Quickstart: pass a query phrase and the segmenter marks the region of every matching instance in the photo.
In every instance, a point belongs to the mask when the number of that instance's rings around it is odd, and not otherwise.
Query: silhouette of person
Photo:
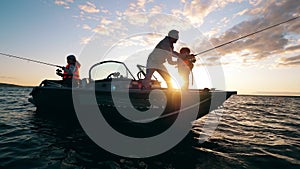
[[[189,76],[191,72],[192,74],[192,70],[194,66],[194,64],[196,60],[195,55],[191,54],[190,53],[190,49],[186,47],[184,47],[180,49],[180,55],[178,57],[177,61],[178,67],[178,71],[182,78],[183,82],[183,83],[180,89],[187,90],[189,86]]]
[[[63,73],[58,69],[56,73],[58,75],[62,77],[62,85],[65,86],[72,87],[72,81],[74,87],[78,87],[80,81],[79,70],[81,66],[81,64],[77,61],[75,56],[73,55],[68,55],[67,58],[67,63],[66,67],[62,67],[63,71],[64,71]]]
[[[173,65],[177,64],[177,62],[172,60],[172,57],[176,57],[180,54],[178,52],[174,51],[174,47],[173,44],[176,43],[179,38],[179,32],[176,30],[171,30],[165,38],[160,41],[154,49],[149,55],[147,60],[146,69],[146,73],[145,78],[143,81],[143,87],[148,90],[151,86],[150,82],[153,74],[156,71],[160,74],[167,84],[168,88],[172,88],[173,86],[171,82],[171,78],[172,79],[165,66],[163,65],[166,61],[167,60],[169,64]]]

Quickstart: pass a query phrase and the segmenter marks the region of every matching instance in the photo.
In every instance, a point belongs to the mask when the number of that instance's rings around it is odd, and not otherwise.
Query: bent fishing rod
[[[63,66],[61,66],[53,64],[40,61],[27,58],[13,55],[10,54],[2,53],[0,51],[0,55],[6,56],[14,58],[28,61],[37,63],[46,65],[51,66],[58,67],[59,68],[63,68]]]
[[[264,31],[272,28],[286,23],[294,20],[298,19],[300,16],[298,16],[293,18],[292,18],[288,20],[278,23],[268,27],[262,29],[246,35],[240,37],[227,42],[222,44],[209,49],[203,51],[196,54],[193,54],[196,56],[210,51],[221,47],[237,41],[253,35]]]

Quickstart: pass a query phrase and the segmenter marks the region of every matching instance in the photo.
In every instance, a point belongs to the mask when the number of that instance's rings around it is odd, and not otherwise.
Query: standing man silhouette
[[[166,61],[167,60],[169,64],[173,65],[177,64],[177,62],[172,60],[172,57],[178,57],[179,53],[175,51],[174,52],[174,48],[173,44],[176,43],[179,38],[179,32],[176,30],[170,30],[168,34],[164,39],[160,41],[148,57],[146,67],[146,73],[145,78],[143,81],[143,86],[146,90],[151,88],[151,83],[150,85],[151,78],[154,72],[157,71],[167,83],[168,88],[172,88],[173,87],[172,83],[172,79],[165,66],[163,65]]]

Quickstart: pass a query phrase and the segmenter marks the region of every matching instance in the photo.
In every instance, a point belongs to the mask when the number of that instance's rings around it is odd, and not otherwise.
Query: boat
[[[121,133],[134,137],[150,137],[159,134],[171,127],[181,114],[187,115],[185,120],[191,122],[205,115],[221,106],[225,100],[238,92],[234,91],[227,91],[203,89],[194,89],[184,90],[163,88],[160,81],[156,76],[151,79],[151,89],[144,89],[142,85],[142,81],[145,74],[145,67],[136,64],[138,72],[135,77],[124,62],[109,60],[97,63],[89,69],[89,77],[81,80],[79,87],[66,87],[54,81],[49,80],[45,80],[38,86],[34,87],[30,95],[29,101],[36,106],[36,113],[42,115],[51,116],[59,119],[64,118],[68,120],[76,120],[83,117],[92,116],[91,111],[97,110],[113,128]]]

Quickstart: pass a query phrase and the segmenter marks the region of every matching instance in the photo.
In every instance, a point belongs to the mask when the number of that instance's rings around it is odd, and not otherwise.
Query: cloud
[[[284,57],[280,58],[277,62],[277,66],[290,66],[288,67],[293,66],[300,66],[300,55],[296,56],[290,57]]]
[[[103,35],[110,35],[110,34],[113,30],[108,27],[108,26],[101,24],[99,25],[92,30],[95,34],[96,33]]]
[[[101,24],[108,25],[112,23],[113,21],[110,20],[106,18],[102,18],[101,23]]]
[[[205,16],[206,16],[216,8],[213,4],[213,1],[208,1],[204,2],[197,0],[193,0],[189,3],[188,1],[186,4],[182,12],[182,15],[189,19],[191,23],[197,25],[201,25],[204,21]]]
[[[220,58],[218,57],[212,57],[205,59],[201,59],[200,63],[198,60],[195,65],[195,66],[199,67],[214,66],[222,66],[230,64],[231,63],[225,62],[221,62]]]
[[[64,6],[64,8],[69,9],[70,8],[70,4],[75,2],[73,1],[75,0],[55,0],[54,2],[55,4],[60,6]]]
[[[176,29],[180,31],[186,30],[191,28],[193,26],[185,20],[181,20],[175,16],[174,15],[158,14],[159,15],[148,16],[150,17],[148,25],[149,25],[154,32],[167,32],[173,29]]]
[[[89,29],[93,32],[101,35],[110,36],[113,38],[120,38],[124,37],[127,33],[131,34],[127,30],[129,29],[134,31],[136,28],[141,30],[144,32],[167,32],[170,30],[175,28],[186,29],[187,25],[191,24],[184,24],[178,23],[178,18],[171,15],[157,15],[157,13],[161,13],[163,5],[158,5],[154,4],[146,5],[154,2],[150,0],[137,0],[128,4],[128,8],[123,11],[114,11],[115,18],[108,16],[100,18],[97,26],[91,29],[86,24],[83,28],[87,30]],[[96,6],[88,2],[87,5],[82,5],[80,7],[81,11],[80,18],[83,20],[87,19],[89,20],[95,16],[90,16],[90,17],[85,14],[88,10],[87,6],[89,6],[95,9]],[[154,18],[153,15],[160,17],[158,18]],[[100,7],[101,11],[104,10]],[[90,10],[90,12],[96,10]]]
[[[142,26],[146,24],[147,22],[148,24],[149,19],[148,21],[148,16],[144,13],[126,13],[124,14],[126,17],[126,19],[130,24],[138,26]]]
[[[249,13],[249,10],[251,9],[244,9],[244,10],[239,12],[234,15],[234,17],[241,16],[245,15],[245,14]]]
[[[283,63],[279,63],[278,66],[283,66],[287,67],[288,66],[289,67],[294,66],[298,66],[296,67],[300,66],[300,61],[295,61],[293,62]]]
[[[141,48],[148,48],[150,46],[154,46],[160,39],[161,41],[161,35],[153,33],[146,33],[144,34],[133,36],[125,38],[127,39],[123,39],[117,43],[119,44],[117,45],[124,47],[135,46]]]
[[[91,27],[89,25],[85,24],[81,27],[86,30],[91,30]]]
[[[211,13],[215,11],[225,7],[226,6],[230,3],[234,3],[238,2],[238,3],[242,1],[243,0],[209,0],[211,1],[203,0],[192,0],[188,2],[185,2],[185,5],[182,11],[176,10],[173,11],[173,14],[179,14],[186,18],[193,24],[196,26],[201,26],[204,22],[205,17]]]
[[[135,2],[130,3],[128,7],[122,14],[122,16],[125,16],[127,21],[131,24],[134,25],[140,26],[144,25],[148,22],[148,18],[146,14],[144,13],[146,12],[145,5],[150,2],[148,2],[145,0],[138,0]],[[159,7],[154,7],[153,11],[154,10],[159,10]]]
[[[162,7],[157,5],[156,5],[150,9],[150,13],[161,13],[162,11]]]
[[[124,37],[124,33],[127,31],[127,27],[125,27],[121,20],[110,20],[106,18],[103,17],[100,22],[96,27],[91,29],[93,33],[96,33],[100,35],[109,36],[110,41],[111,40],[116,39],[120,39]]]
[[[137,0],[137,3],[136,3],[139,8],[144,8],[145,4],[146,4],[146,0]]]
[[[221,19],[216,26],[211,28],[209,31],[204,33],[205,36],[208,37],[213,37],[218,34],[222,29],[223,31],[223,28],[231,21],[226,17],[225,17]]]
[[[162,13],[162,5],[153,5],[152,7],[146,6],[153,1],[141,0],[136,0],[135,2],[129,3],[128,8],[123,11],[116,11],[116,20],[106,17],[99,18],[99,23],[96,27],[92,28],[85,24],[82,27],[83,29],[90,30],[101,35],[109,36],[117,38],[126,37],[126,28],[131,29],[127,24],[134,25],[141,29],[146,25],[149,25],[153,32],[166,32],[175,27],[181,29],[189,29],[184,26],[196,25],[200,26],[204,21],[205,17],[211,13],[226,7],[230,3],[238,3],[242,0],[213,0],[209,1],[203,0],[199,0],[181,1],[185,3],[183,10],[175,9],[171,10],[173,14],[183,19],[187,18],[190,24],[181,24],[176,20],[172,19],[173,15],[160,17],[154,19],[145,12],[156,13]],[[272,0],[268,1],[256,0],[249,0],[249,4],[252,5],[252,8],[245,9],[235,14],[232,18],[248,15],[252,19],[241,22],[217,37],[212,37],[218,34],[226,24],[229,23],[229,19],[225,17],[220,21],[222,23],[211,29],[208,33],[211,43],[216,46],[260,29],[285,20],[299,14],[300,8],[298,3],[292,0],[278,1]],[[234,53],[239,54],[244,62],[251,62],[267,58],[273,55],[295,50],[295,46],[291,46],[291,40],[286,33],[300,34],[300,22],[291,22],[288,25],[277,27],[231,44],[217,49],[218,53],[222,56]],[[83,13],[97,13],[105,9],[99,9],[93,4],[88,2],[84,5],[79,6]],[[191,45],[195,51],[202,51],[211,48],[212,44],[204,43],[200,41]],[[91,39],[83,38],[81,43],[88,43]],[[216,54],[211,52],[204,55],[205,56]],[[247,54],[243,53],[244,50],[249,50]],[[135,40],[134,43],[142,41]],[[213,62],[212,59],[207,61]]]
[[[299,51],[300,49],[300,43],[299,45],[291,46],[286,48],[285,51],[290,52],[288,51],[293,51],[291,52],[295,51]]]
[[[242,56],[246,63],[248,61],[259,60],[264,59],[270,57],[275,54],[279,54],[284,53],[290,41],[288,36],[285,35],[290,34],[294,34],[299,33],[299,29],[300,25],[299,22],[290,22],[290,23],[268,30],[247,38],[241,40],[236,42],[229,45],[218,48],[218,52],[222,55],[233,53],[238,53],[245,49],[250,51],[251,55],[246,56]],[[251,20],[247,20],[236,25],[228,30],[220,36],[211,38],[210,41],[216,46],[232,40],[261,29],[289,19],[296,15],[299,15],[300,7],[300,3],[293,0],[287,0],[278,2],[270,1],[259,2],[263,5],[257,8],[261,14],[258,18],[255,14]],[[256,8],[249,10],[249,11],[248,14],[252,14]],[[248,10],[246,10],[242,13],[246,13]],[[293,48],[289,48],[290,50]]]
[[[281,61],[287,63],[289,62],[300,61],[300,55],[298,56],[296,56],[287,58],[283,57],[285,58],[281,58]]]
[[[93,32],[98,34],[110,36],[110,38],[116,38],[118,39],[126,37],[126,35],[148,32],[164,33],[165,34],[172,29],[185,30],[192,27],[190,24],[186,23],[182,20],[179,23],[177,18],[171,15],[162,14],[146,13],[139,13],[128,15],[124,15],[118,12],[119,16],[116,20],[110,20],[106,18],[102,18],[100,22],[96,27],[92,29]]]
[[[147,3],[147,1],[145,0],[138,0],[135,2],[130,3],[128,8],[126,9],[124,13],[127,14],[131,14],[145,12],[145,6]]]
[[[300,34],[300,26],[299,17],[298,20],[288,26],[288,31],[289,31],[295,34]]]
[[[204,33],[204,35],[208,37],[212,37],[218,33],[220,32],[221,28],[219,27],[215,27],[213,28],[209,31]]]
[[[263,0],[249,0],[249,4],[254,5],[252,6],[256,6],[260,4]]]
[[[97,13],[101,11],[98,9],[97,9],[96,5],[90,2],[88,2],[84,5],[80,5],[78,6],[79,8],[80,9],[85,12],[88,13]]]
[[[92,39],[91,37],[85,37],[81,38],[80,44],[84,44],[84,45],[89,43]]]

